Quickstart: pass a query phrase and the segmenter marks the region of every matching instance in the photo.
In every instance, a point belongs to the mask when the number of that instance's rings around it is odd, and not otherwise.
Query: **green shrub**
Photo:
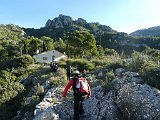
[[[140,71],[141,76],[142,76],[145,81],[145,83],[153,87],[157,87],[155,88],[160,89],[160,71],[158,67],[157,69],[157,64],[153,64],[152,62],[152,64],[147,63],[143,65],[141,70]]]
[[[85,59],[70,59],[66,62],[75,68],[82,72],[85,70],[93,70],[95,66],[94,65],[93,63]]]
[[[44,93],[44,87],[42,86],[38,83],[34,88],[35,90],[35,94],[39,96],[42,96]]]
[[[95,66],[96,67],[100,67],[101,65],[101,67],[106,65],[107,63],[107,61],[102,58],[103,59],[94,59],[91,61]]]
[[[108,69],[109,68],[113,70],[116,70],[118,68],[123,68],[123,66],[121,62],[118,62],[114,63],[110,63],[112,64],[108,65]]]
[[[22,55],[24,56],[20,56],[19,59],[18,57],[16,61],[18,62],[20,67],[27,67],[29,65],[34,63],[34,59],[29,55]]]
[[[65,60],[61,60],[59,61],[58,62],[58,66],[62,68],[66,68],[67,64],[66,66],[66,61]]]
[[[14,67],[15,68],[19,66],[18,64],[19,63],[14,60],[7,60],[5,61],[0,62],[0,70],[5,70],[10,69]]]
[[[117,55],[118,54],[114,49],[110,49],[106,48],[104,54],[107,55]]]
[[[149,56],[148,55],[144,55],[144,54],[138,52],[134,52],[131,57],[132,57],[132,59],[130,63],[129,63],[127,67],[128,67],[128,69],[132,71],[139,72],[141,69],[143,65],[144,64],[148,62],[149,62]]]
[[[8,84],[6,85],[8,86],[3,86],[5,85],[4,83],[2,87],[4,88],[2,89],[1,87],[0,92],[0,106],[5,103],[9,101],[18,95],[18,93],[20,93],[24,90],[24,86],[17,82],[12,82]]]
[[[111,70],[106,73],[107,79],[108,81],[109,79],[109,81],[114,79],[115,78],[113,70]]]
[[[34,63],[34,59],[29,55],[22,55],[24,56],[17,57],[11,60],[7,60],[2,62],[0,62],[0,67],[1,65],[0,70],[4,70],[9,69],[21,67],[26,67],[33,63]]]

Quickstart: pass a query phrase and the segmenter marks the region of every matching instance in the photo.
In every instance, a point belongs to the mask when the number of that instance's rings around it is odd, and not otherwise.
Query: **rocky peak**
[[[78,18],[75,22],[78,24],[83,25],[81,24],[86,24],[87,23],[86,20],[85,20],[82,18]]]
[[[66,25],[68,27],[73,25],[73,20],[70,16],[66,16],[61,14],[60,15],[52,20],[49,19],[46,23],[45,27],[59,28],[64,28]]]

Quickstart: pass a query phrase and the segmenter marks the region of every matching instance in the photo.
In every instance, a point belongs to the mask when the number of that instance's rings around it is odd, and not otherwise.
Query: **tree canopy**
[[[72,34],[71,32],[67,40],[68,46],[67,51],[70,57],[71,56],[81,57],[90,56],[94,56],[98,54],[96,45],[96,41],[93,35],[88,32],[84,31],[74,31]]]

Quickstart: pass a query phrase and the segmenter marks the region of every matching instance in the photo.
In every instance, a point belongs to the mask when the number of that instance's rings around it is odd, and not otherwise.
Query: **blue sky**
[[[65,15],[70,16],[75,20],[78,18],[82,18],[86,20],[88,22],[98,22],[101,24],[109,26],[115,30],[119,32],[123,32],[130,33],[134,31],[139,29],[143,29],[155,26],[159,26],[160,24],[160,0],[1,0],[0,3],[0,24],[15,24],[21,26],[19,27],[36,28],[44,27],[47,20],[49,19],[53,19],[61,14]]]

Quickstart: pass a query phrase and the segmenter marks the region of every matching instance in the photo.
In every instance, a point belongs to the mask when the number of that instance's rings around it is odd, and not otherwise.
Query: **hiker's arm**
[[[91,97],[91,92],[89,84],[88,83],[88,88],[89,92],[88,97]]]
[[[69,88],[73,85],[73,80],[70,80],[68,84],[66,86],[63,93],[63,97],[66,97],[67,92]]]

